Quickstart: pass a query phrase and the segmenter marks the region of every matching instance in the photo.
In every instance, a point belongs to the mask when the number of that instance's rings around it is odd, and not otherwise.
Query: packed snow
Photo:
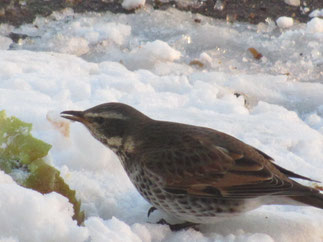
[[[31,24],[25,24],[18,28],[4,24],[0,25],[0,105],[8,113],[33,124],[33,135],[53,145],[47,160],[60,171],[67,184],[75,190],[86,216],[84,226],[78,226],[72,219],[73,208],[66,198],[56,193],[44,195],[19,186],[6,173],[0,172],[0,241],[168,241],[281,241],[288,242],[323,241],[323,211],[313,207],[281,206],[265,206],[237,217],[232,217],[212,225],[202,225],[199,232],[192,229],[172,233],[167,226],[155,224],[160,218],[173,221],[160,211],[155,211],[148,220],[147,213],[150,206],[137,192],[114,154],[94,139],[84,127],[77,123],[70,123],[69,137],[49,121],[64,122],[68,127],[68,121],[59,117],[60,112],[66,110],[83,110],[105,102],[123,102],[135,107],[152,118],[205,126],[226,132],[263,151],[274,158],[278,164],[288,169],[323,182],[323,42],[322,19],[315,17],[306,24],[296,23],[288,29],[278,28],[273,20],[255,25],[244,23],[230,23],[176,10],[158,11],[147,7],[129,15],[106,13],[75,14],[70,8],[45,18],[39,17]],[[14,43],[7,37],[10,31],[31,36]],[[253,48],[261,54],[257,60],[248,48]],[[312,182],[300,181],[304,184],[314,186]]]

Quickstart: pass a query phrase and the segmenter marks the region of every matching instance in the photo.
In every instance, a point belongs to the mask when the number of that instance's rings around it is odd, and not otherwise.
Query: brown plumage
[[[111,149],[117,154],[123,166],[131,180],[142,196],[155,207],[167,213],[190,223],[213,223],[220,217],[236,214],[251,210],[265,204],[285,204],[308,205],[323,209],[323,195],[317,190],[300,184],[289,178],[299,178],[312,181],[311,179],[289,171],[273,163],[273,159],[264,153],[227,134],[212,129],[178,123],[153,120],[128,105],[117,103],[107,103],[82,111],[68,111],[62,112],[62,117],[83,123],[87,127],[94,137]]]

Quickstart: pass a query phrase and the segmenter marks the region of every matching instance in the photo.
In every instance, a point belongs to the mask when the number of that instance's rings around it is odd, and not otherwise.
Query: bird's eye
[[[104,118],[100,117],[96,117],[95,121],[99,124],[102,124],[104,122]]]

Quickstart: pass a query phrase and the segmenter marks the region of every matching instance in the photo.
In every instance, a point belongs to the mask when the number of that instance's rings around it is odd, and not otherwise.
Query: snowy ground
[[[43,195],[16,185],[8,175],[0,171],[0,241],[227,241],[323,241],[323,211],[315,208],[287,206],[265,206],[247,214],[222,221],[214,225],[201,225],[200,232],[191,230],[172,233],[167,226],[153,224],[164,214],[155,211],[148,220],[146,214],[150,206],[137,192],[130,182],[114,154],[92,138],[86,129],[79,124],[71,124],[70,137],[65,137],[45,116],[59,120],[59,112],[71,109],[82,110],[104,102],[117,101],[129,104],[155,119],[169,120],[211,127],[230,134],[262,150],[275,158],[278,165],[323,182],[323,19],[315,18],[307,24],[294,23],[290,28],[279,29],[272,20],[258,25],[239,23],[232,24],[174,10],[156,11],[146,8],[132,15],[114,14],[75,14],[69,10],[44,18],[39,18],[32,24],[15,28],[0,24],[0,108],[25,121],[33,123],[33,135],[53,145],[48,160],[59,169],[66,182],[76,191],[87,217],[84,226],[79,227],[71,218],[72,208],[65,198],[55,193]],[[16,44],[5,37],[11,31],[33,36]],[[247,48],[255,48],[264,56],[259,60],[254,58]],[[237,98],[235,92],[242,94]]]

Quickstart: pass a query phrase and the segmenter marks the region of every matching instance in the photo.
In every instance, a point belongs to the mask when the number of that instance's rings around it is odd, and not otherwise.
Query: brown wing
[[[186,147],[183,145],[165,148],[157,152],[145,152],[144,157],[143,168],[153,176],[157,177],[166,191],[177,194],[189,194],[195,196],[211,196],[234,199],[232,198],[240,199],[268,195],[298,195],[304,191],[303,187],[298,185],[279,172],[270,161],[266,159],[263,155],[251,147],[240,142],[242,152],[232,152],[225,148],[215,144],[204,137],[191,137],[190,146]],[[243,152],[243,148],[248,149],[248,157]]]
[[[275,167],[277,169],[282,173],[286,175],[288,177],[296,178],[310,181],[315,182],[319,182],[321,181],[314,180],[310,178],[303,176],[288,170],[272,162],[275,160],[263,152],[255,148],[254,148],[255,150],[272,163]]]

